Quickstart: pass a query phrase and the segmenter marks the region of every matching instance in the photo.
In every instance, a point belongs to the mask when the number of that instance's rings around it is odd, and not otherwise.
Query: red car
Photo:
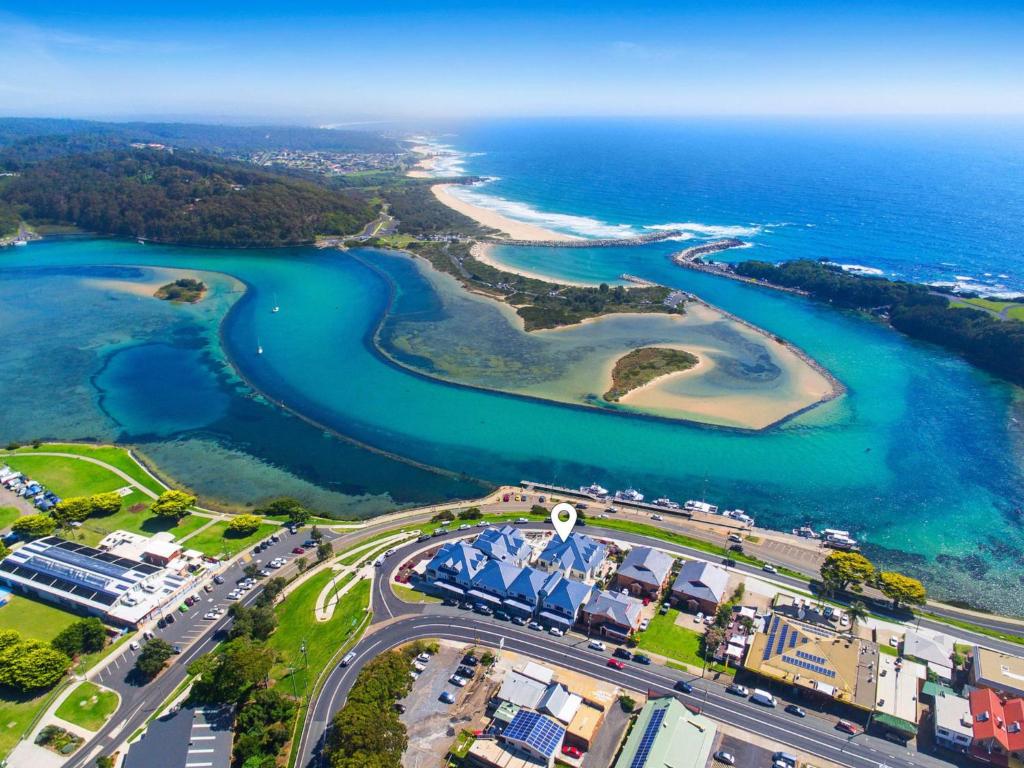
[[[300,547],[297,547],[293,548],[292,553],[298,555],[304,554],[305,552],[304,548]]]
[[[576,747],[567,745],[563,745],[562,750],[562,754],[577,759],[582,757],[582,751]]]
[[[614,658],[610,658],[607,662],[607,666],[614,668],[618,670],[624,670],[625,666],[624,662]]]
[[[852,735],[857,735],[860,731],[857,725],[845,720],[839,720],[836,726],[838,729]]]

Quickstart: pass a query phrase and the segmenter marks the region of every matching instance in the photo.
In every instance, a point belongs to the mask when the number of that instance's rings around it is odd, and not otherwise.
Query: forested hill
[[[867,311],[885,311],[893,327],[909,336],[935,343],[961,355],[971,364],[1024,387],[1024,323],[1010,319],[1001,319],[978,309],[954,307],[946,296],[936,294],[928,286],[848,273],[833,265],[809,260],[796,260],[775,265],[761,261],[746,261],[735,265],[732,270],[740,276],[762,280],[773,285],[804,290],[814,298],[842,307]]]
[[[282,246],[311,242],[317,234],[343,235],[356,233],[377,214],[374,206],[358,193],[334,190],[300,180],[194,154],[147,150],[118,150],[60,157],[26,167],[0,191],[0,198],[30,220],[74,225],[96,233],[126,236],[168,243],[221,246]]]

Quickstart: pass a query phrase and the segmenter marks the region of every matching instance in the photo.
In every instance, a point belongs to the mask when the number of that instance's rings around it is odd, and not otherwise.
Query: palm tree
[[[851,627],[850,627],[852,633],[857,625],[857,624],[865,620],[869,614],[868,608],[863,601],[857,600],[850,604],[847,610],[847,615],[849,616]]]

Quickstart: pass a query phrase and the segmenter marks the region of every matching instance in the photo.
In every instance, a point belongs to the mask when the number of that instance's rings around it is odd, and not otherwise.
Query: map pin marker
[[[577,511],[572,505],[563,502],[555,505],[551,511],[551,521],[559,537],[564,541],[568,538],[577,520]]]

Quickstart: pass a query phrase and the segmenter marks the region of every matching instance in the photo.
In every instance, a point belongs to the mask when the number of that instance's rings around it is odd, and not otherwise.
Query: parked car
[[[222,575],[218,574],[213,577],[214,582],[219,585],[224,584],[225,581]]]
[[[445,690],[440,694],[439,699],[442,702],[448,704],[453,704],[455,701],[455,699],[451,692]]]
[[[557,627],[552,627],[549,631],[550,634],[557,637],[564,637],[564,631]]]
[[[852,735],[857,735],[860,731],[859,727],[855,724],[846,720],[840,719],[837,723],[836,727],[840,730]]]
[[[738,534],[734,533],[730,533],[728,537],[728,541],[738,543],[742,543],[742,538]]]
[[[664,519],[662,515],[658,514],[652,514],[650,518],[654,521],[663,521]]]
[[[781,763],[790,766],[795,766],[797,763],[797,758],[789,752],[779,751],[773,754],[772,757],[774,763]]]
[[[412,664],[413,669],[417,672],[422,672],[426,670],[426,665],[419,661],[414,661]]]
[[[593,650],[601,651],[602,652],[606,650],[606,646],[602,641],[596,640],[589,640],[588,647]]]
[[[645,618],[639,623],[638,631],[645,631],[649,626],[650,620]]]
[[[682,692],[688,694],[692,694],[694,689],[692,685],[688,682],[684,680],[679,680],[674,684],[674,689]]]
[[[475,668],[463,665],[461,665],[456,669],[456,674],[462,678],[471,679],[475,676]]]
[[[140,644],[136,641],[131,641],[129,645],[131,651],[136,651],[140,650]]]
[[[727,692],[734,695],[746,697],[750,694],[749,690],[744,686],[734,683],[727,687]]]
[[[789,704],[791,705],[786,706],[784,711],[797,717],[803,718],[806,717],[806,712],[800,707],[794,704]]]
[[[305,553],[305,549],[303,547],[297,546],[291,550],[292,554],[301,555]]]
[[[714,760],[723,764],[731,766],[735,766],[735,759],[733,755],[725,751],[720,750],[714,754]]]
[[[770,693],[761,689],[755,689],[750,699],[753,702],[766,707],[774,708],[776,705],[776,698]]]
[[[450,677],[449,680],[450,683],[458,687],[463,687],[467,684],[468,680],[456,674]]]
[[[499,610],[494,612],[494,618],[498,620],[505,621],[510,620],[510,617],[505,611]]]
[[[488,606],[482,603],[478,603],[473,606],[473,611],[481,615],[489,616],[493,614],[493,610]]]
[[[477,666],[479,663],[479,659],[475,656],[471,654],[467,654],[461,659],[461,664],[473,667]]]
[[[651,658],[643,654],[634,654],[633,661],[643,665],[649,665],[652,663]]]
[[[537,631],[543,630],[543,625],[536,621],[532,621],[527,624],[529,629]]]
[[[662,603],[659,609],[659,615],[666,615],[670,609],[670,605],[666,602]]]
[[[614,658],[610,658],[606,663],[606,666],[614,668],[618,670],[622,670],[625,668],[625,664],[620,660]]]
[[[735,560],[727,557],[722,559],[722,565],[729,567],[736,567],[737,564]]]
[[[613,652],[613,656],[623,659],[627,660],[627,661],[632,659],[632,653],[628,649],[620,647],[621,648],[616,648]]]
[[[421,652],[416,658],[416,660],[422,663],[428,663],[431,659],[431,655],[425,652]]]
[[[514,616],[511,620],[513,624],[520,626],[526,626],[527,622],[525,618],[518,616]]]
[[[567,756],[572,758],[577,759],[581,758],[583,753],[580,749],[574,746],[568,745],[563,745],[561,750],[563,754]]]

